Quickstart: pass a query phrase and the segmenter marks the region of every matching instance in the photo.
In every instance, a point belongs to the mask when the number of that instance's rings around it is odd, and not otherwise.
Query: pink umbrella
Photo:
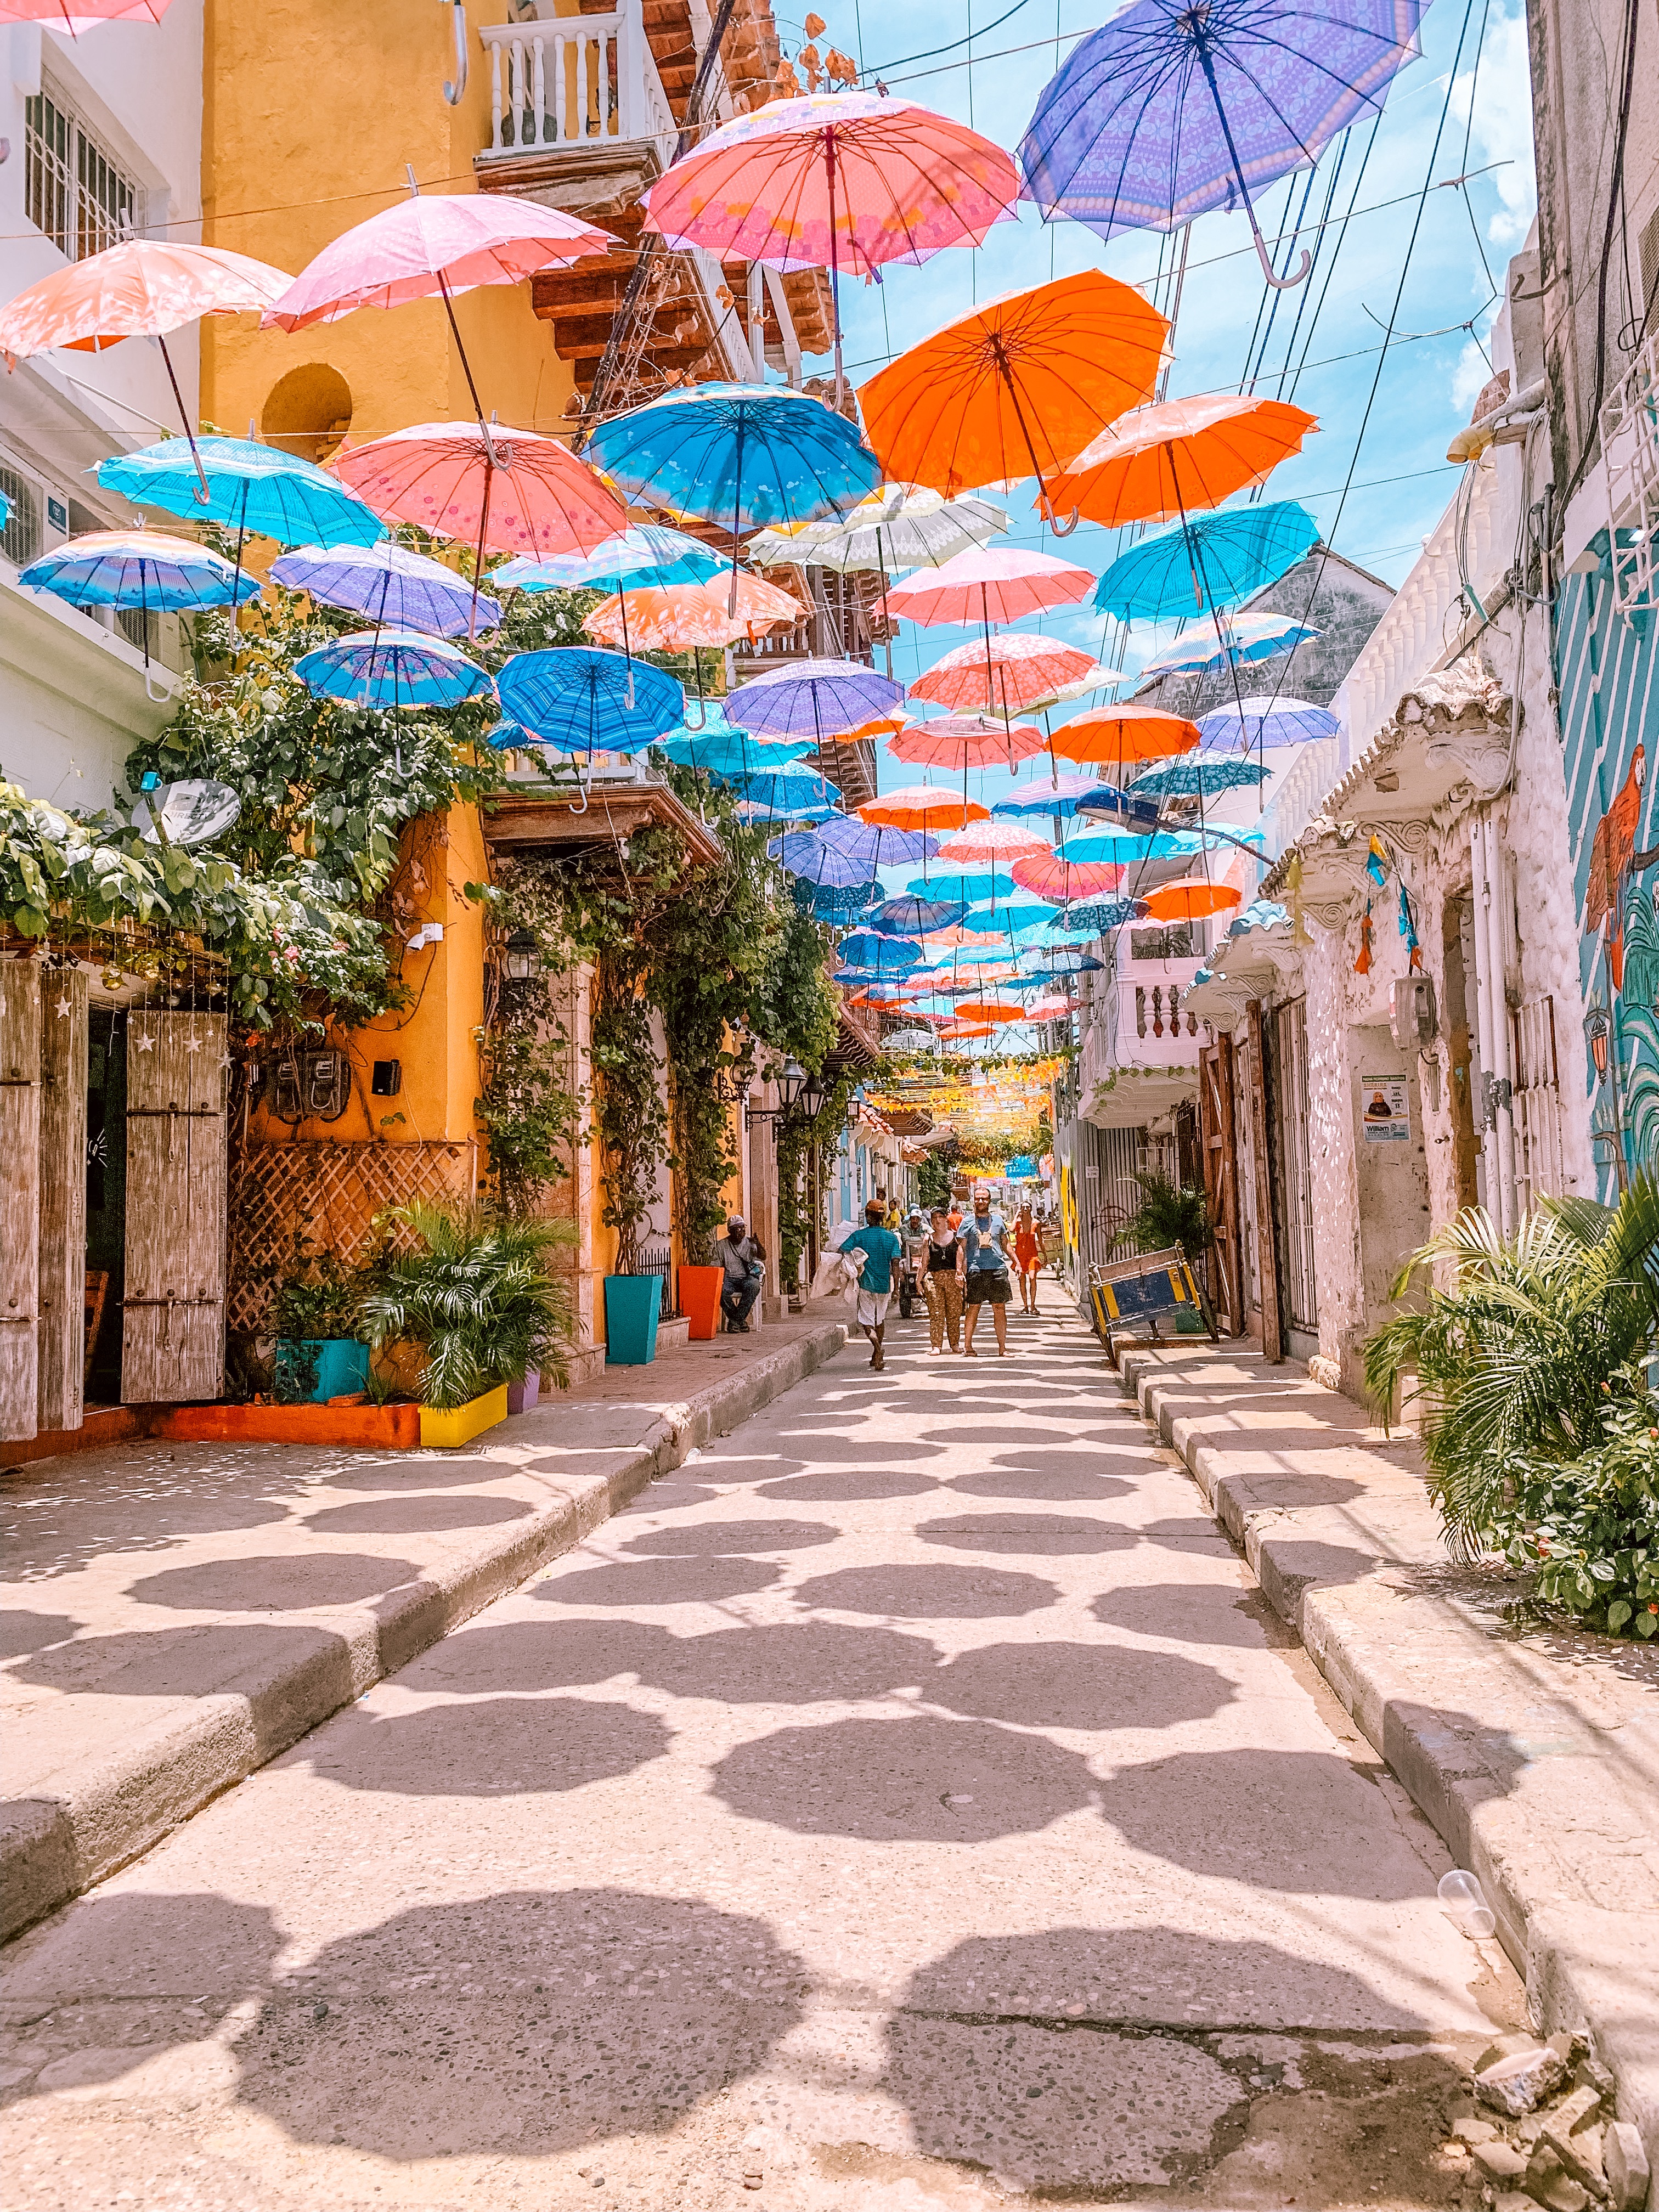
[[[886,597],[889,611],[922,624],[981,623],[984,626],[1013,622],[1045,609],[1081,601],[1096,581],[1090,571],[1048,555],[1018,548],[974,547],[966,550],[934,568],[918,571],[889,588]]]
[[[959,714],[915,722],[888,739],[886,749],[891,757],[909,765],[944,767],[966,774],[969,768],[1012,767],[1044,750],[1046,741],[1041,731],[1029,725],[1012,725],[980,714]]]
[[[974,823],[940,845],[938,858],[961,869],[977,862],[1005,866],[1021,858],[1053,856],[1053,843],[1023,824],[999,818]]]
[[[908,686],[908,696],[957,709],[989,709],[1004,716],[1014,714],[1088,672],[1094,665],[1089,654],[1051,637],[1009,632],[985,642],[976,641],[952,650]]]
[[[727,122],[669,169],[645,194],[645,224],[674,248],[698,247],[785,270],[829,267],[834,289],[842,267],[870,281],[889,260],[920,264],[948,246],[981,244],[994,224],[1015,214],[1019,182],[1008,153],[969,128],[907,100],[854,90],[777,100]],[[835,337],[837,404],[845,391],[838,312]]]
[[[106,21],[136,20],[158,22],[171,0],[0,0],[0,22],[41,22],[77,35],[82,29]]]
[[[420,194],[410,170],[410,197],[345,232],[313,259],[263,317],[264,323],[294,331],[342,317],[364,306],[389,307],[428,296],[441,295],[481,423],[483,410],[453,309],[453,295],[483,286],[514,284],[540,270],[608,252],[616,242],[601,229],[560,210],[510,195],[489,193]]]
[[[416,425],[338,453],[329,465],[376,514],[475,545],[475,579],[487,550],[519,552],[543,557],[574,551],[588,552],[628,526],[621,500],[590,467],[551,438],[501,426],[451,422]]]
[[[1016,883],[1036,896],[1058,904],[1118,889],[1123,871],[1118,863],[1068,861],[1060,856],[1029,854],[1014,860],[1009,872]]]

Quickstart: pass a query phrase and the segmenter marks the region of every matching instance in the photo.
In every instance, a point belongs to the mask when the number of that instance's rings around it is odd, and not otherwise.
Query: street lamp
[[[508,935],[504,946],[504,973],[509,980],[516,981],[529,980],[536,971],[537,939],[528,929],[521,927]]]
[[[814,1074],[806,1078],[799,1095],[799,1103],[803,1115],[809,1123],[815,1123],[823,1111],[828,1096],[820,1077]]]
[[[786,1114],[793,1109],[805,1082],[805,1073],[793,1058],[789,1057],[776,1079],[783,1110]]]

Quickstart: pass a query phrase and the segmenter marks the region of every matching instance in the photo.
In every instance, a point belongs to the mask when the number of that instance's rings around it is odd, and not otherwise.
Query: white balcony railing
[[[641,0],[623,0],[615,11],[479,27],[490,66],[492,135],[489,155],[514,155],[534,150],[654,140],[664,161],[671,155],[678,128],[644,32]]]
[[[1601,465],[1607,495],[1607,526],[1615,609],[1626,620],[1659,606],[1659,334],[1647,338],[1601,411]]]

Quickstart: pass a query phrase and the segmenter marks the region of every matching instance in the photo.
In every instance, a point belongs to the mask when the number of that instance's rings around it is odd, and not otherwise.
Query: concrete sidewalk
[[[109,1873],[585,1534],[712,1437],[728,1432],[839,1351],[846,1329],[821,1315],[666,1352],[650,1369],[617,1368],[453,1451],[392,1452],[143,1442],[36,1463],[0,1480],[0,1658],[6,1662],[0,1695],[0,1939],[10,1935]]]
[[[1480,1875],[1540,2032],[1584,2027],[1619,2079],[1621,2115],[1637,2122],[1659,2167],[1659,1650],[1567,1629],[1522,1632],[1504,1618],[1522,1583],[1501,1568],[1459,1569],[1449,1561],[1423,1483],[1421,1457],[1409,1436],[1384,1437],[1357,1404],[1320,1386],[1295,1362],[1271,1367],[1247,1350],[1205,1346],[1125,1353],[1124,1380],[1164,1439],[1179,1452],[1205,1498],[1347,1710],[1441,1833],[1455,1862]]]

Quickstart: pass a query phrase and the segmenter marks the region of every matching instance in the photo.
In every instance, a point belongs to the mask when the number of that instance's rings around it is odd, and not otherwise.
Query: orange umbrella
[[[1229,884],[1212,884],[1200,878],[1182,878],[1164,884],[1141,894],[1152,916],[1162,921],[1199,920],[1240,905],[1243,894]]]
[[[967,1001],[958,1005],[956,1011],[958,1019],[974,1022],[997,1023],[1024,1018],[1026,1009],[1022,1003],[987,1000]]]
[[[988,709],[1005,716],[1017,714],[1094,665],[1090,655],[1053,637],[1006,632],[988,640],[976,640],[948,653],[908,687],[908,696],[957,709]]]
[[[1006,726],[1000,720],[969,714],[915,722],[890,740],[886,749],[892,758],[909,765],[944,767],[965,774],[969,768],[1010,767],[1043,750],[1046,742],[1042,732],[1029,725]]]
[[[905,830],[921,830],[959,829],[967,822],[988,819],[991,809],[978,802],[935,787],[924,784],[884,794],[857,806],[858,817],[868,823]]]
[[[1053,734],[1052,745],[1056,757],[1102,768],[1104,781],[1121,781],[1126,768],[1188,751],[1198,746],[1200,734],[1196,725],[1182,717],[1158,710],[1129,706],[1085,714],[1060,726]]]
[[[1048,489],[1050,501],[1106,526],[1182,519],[1194,511],[1214,507],[1238,490],[1261,482],[1283,459],[1300,449],[1304,437],[1316,426],[1316,417],[1293,405],[1273,399],[1220,394],[1194,397],[1140,408],[1109,425],[1081,451]]]
[[[1163,364],[1169,324],[1138,291],[1098,270],[1088,270],[1005,296],[959,318],[900,356],[862,386],[860,397],[867,438],[890,479],[922,483],[947,494],[1036,475],[1040,495],[1104,427],[1151,397]]]
[[[717,590],[706,582],[633,589],[611,596],[584,617],[583,629],[592,636],[626,649],[677,651],[705,646],[720,647],[746,637],[750,641],[779,623],[799,623],[808,612],[791,594],[747,573],[738,572],[736,613],[729,613],[730,596],[724,579]]]

